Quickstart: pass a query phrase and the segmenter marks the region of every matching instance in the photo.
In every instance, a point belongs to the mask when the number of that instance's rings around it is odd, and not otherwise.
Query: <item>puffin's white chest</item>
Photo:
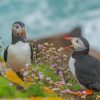
[[[72,55],[69,60],[69,67],[73,75],[76,77],[75,70],[75,65],[74,67],[75,61],[74,57],[73,59],[72,57]]]
[[[30,47],[28,43],[24,43],[20,41],[14,45],[9,46],[8,51],[8,53],[7,62],[9,66],[13,67],[13,68],[13,69],[18,70],[21,68],[19,67],[25,66],[27,64],[31,64],[31,54]],[[17,68],[14,68],[16,65]]]

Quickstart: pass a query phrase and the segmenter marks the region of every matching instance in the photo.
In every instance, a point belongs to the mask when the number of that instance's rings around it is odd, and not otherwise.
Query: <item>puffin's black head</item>
[[[24,37],[25,40],[26,38],[25,25],[25,24],[19,21],[18,21],[14,23],[12,27],[12,34],[16,36],[19,36],[22,37],[20,36]]]
[[[64,38],[67,40],[71,40],[72,45],[67,47],[67,48],[71,48],[70,47],[74,49],[74,53],[82,53],[80,54],[84,53],[82,54],[88,54],[89,50],[89,44],[87,40],[85,38],[81,37],[70,37],[68,36]]]
[[[13,25],[17,24],[21,26],[22,28],[25,27],[25,24],[19,21],[18,21],[13,24]]]
[[[16,43],[18,40],[25,41],[26,39],[26,33],[25,28],[25,24],[19,21],[18,21],[14,23],[12,27],[12,43]]]

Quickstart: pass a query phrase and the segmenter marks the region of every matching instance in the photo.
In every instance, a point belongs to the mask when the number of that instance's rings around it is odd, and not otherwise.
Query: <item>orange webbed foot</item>
[[[83,94],[88,95],[92,95],[93,94],[93,90],[89,89],[82,91]]]
[[[88,90],[74,92],[75,91],[68,90],[62,91],[63,94],[67,94],[67,93],[77,96],[87,95],[85,96],[92,95],[93,94],[93,90],[87,89]]]

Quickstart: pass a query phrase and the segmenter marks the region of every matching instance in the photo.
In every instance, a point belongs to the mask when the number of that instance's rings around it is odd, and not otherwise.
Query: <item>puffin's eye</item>
[[[16,26],[17,29],[20,27]]]
[[[76,40],[76,43],[78,43],[78,40]]]

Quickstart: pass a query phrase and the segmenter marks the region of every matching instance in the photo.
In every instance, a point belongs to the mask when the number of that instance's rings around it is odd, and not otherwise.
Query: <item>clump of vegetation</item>
[[[45,92],[44,94],[43,86],[41,84],[37,83],[38,84],[35,84],[29,87],[26,91],[27,95],[30,97],[45,97]]]
[[[20,98],[24,97],[22,98],[27,97],[25,93],[21,92],[16,89],[16,85],[15,87],[7,78],[2,76],[1,78],[0,76],[0,98],[9,98],[22,97]]]
[[[15,95],[15,89],[16,91],[15,87],[10,86],[9,82],[6,78],[2,77],[0,77],[0,97],[10,97]]]
[[[4,60],[2,56],[0,56],[0,62],[3,62]]]
[[[60,81],[60,77],[58,76],[57,75],[54,71],[50,70],[50,68],[48,68],[49,66],[46,67],[45,65],[43,66],[44,65],[40,66],[39,70],[42,72],[43,72],[44,76],[49,77],[55,82]]]
[[[33,46],[33,64],[30,66],[26,66],[20,70],[20,72],[23,76],[23,79],[25,83],[29,83],[28,85],[24,85],[27,87],[23,87],[23,91],[19,88],[18,90],[18,86],[22,86],[20,82],[17,79],[13,82],[13,81],[10,80],[10,81],[7,79],[13,79],[11,78],[6,78],[5,79],[4,74],[1,74],[1,72],[3,72],[1,68],[0,73],[0,74],[4,76],[2,76],[0,78],[0,97],[3,98],[3,97],[8,98],[15,98],[20,97],[18,98],[36,97],[45,97],[47,96],[52,97],[56,97],[58,96],[67,99],[66,94],[63,94],[62,91],[67,90],[67,89],[76,91],[81,89],[80,85],[75,80],[72,76],[68,67],[68,58],[65,52],[63,47],[56,49],[51,42],[51,44],[46,43],[37,45],[35,40],[35,44]],[[2,63],[3,59],[0,55],[0,60]],[[16,80],[19,82],[16,83]],[[13,76],[15,75],[11,75],[9,76]],[[2,67],[3,69],[5,68],[3,67]],[[15,83],[17,84],[16,86]]]
[[[18,83],[15,83],[19,86],[23,86],[20,84],[21,83],[16,81],[18,81],[18,77],[16,80],[12,81],[11,80],[9,81],[8,79],[13,79],[11,78],[7,78],[2,82],[0,82],[1,84],[4,83],[6,84],[2,84],[7,87],[3,87],[2,88],[1,86],[0,91],[2,90],[4,92],[1,92],[2,97],[20,97],[22,98],[35,96],[40,96],[44,97],[47,96],[51,96],[55,97],[58,96],[62,96],[61,90],[62,91],[69,88],[69,90],[72,86],[67,85],[68,81],[70,84],[74,84],[69,80],[72,79],[69,74],[69,70],[67,66],[68,60],[68,58],[65,52],[63,47],[61,47],[57,49],[54,47],[52,43],[50,45],[49,43],[39,44],[37,46],[36,41],[33,47],[33,62],[32,66],[29,67],[27,66],[21,69],[20,72],[23,75],[23,79],[25,83],[30,83],[32,84],[28,86],[26,85],[27,88],[23,87],[24,89],[24,91],[20,91],[20,89],[17,89],[15,84],[9,86],[10,81],[12,84],[12,82],[16,82]],[[17,75],[12,75],[12,72],[10,76],[15,76]],[[5,77],[3,76],[2,76],[1,79]],[[6,91],[5,92],[5,88],[8,90]],[[79,88],[78,85],[77,88]],[[1,58],[3,61],[2,57]],[[75,86],[74,88],[76,88]]]

